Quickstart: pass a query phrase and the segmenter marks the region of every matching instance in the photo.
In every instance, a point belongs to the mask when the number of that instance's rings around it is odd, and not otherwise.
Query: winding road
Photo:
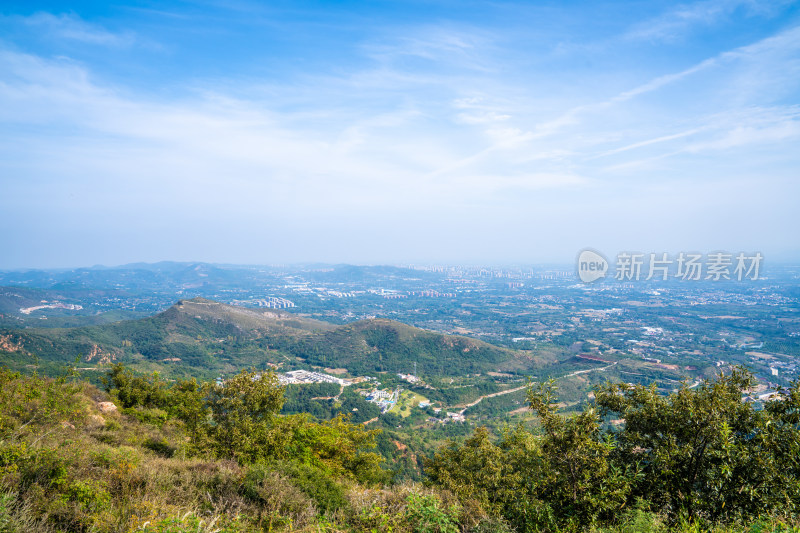
[[[482,396],[473,402],[465,405],[463,407],[459,412],[459,414],[463,415],[467,409],[480,403],[484,399],[512,393],[525,389],[528,385],[524,385],[519,387],[498,392]],[[595,368],[577,371],[576,371],[556,379],[561,379],[587,373],[598,371],[604,371],[616,365],[616,361],[602,368]],[[463,406],[454,406],[457,408]]]

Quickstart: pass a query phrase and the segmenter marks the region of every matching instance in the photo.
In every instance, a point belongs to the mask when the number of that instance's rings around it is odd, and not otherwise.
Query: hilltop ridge
[[[442,334],[414,327],[394,320],[375,318],[337,325],[281,310],[244,308],[197,297],[180,300],[164,311],[147,318],[74,328],[28,329],[2,329],[0,333],[13,352],[0,346],[0,359],[13,368],[30,364],[34,355],[47,368],[79,358],[83,369],[97,368],[119,362],[178,376],[193,375],[209,377],[234,372],[242,368],[287,368],[305,365],[344,368],[355,374],[407,371],[411,362],[417,362],[420,370],[428,374],[453,376],[499,370],[510,371],[530,368],[533,360],[526,354],[467,337]]]

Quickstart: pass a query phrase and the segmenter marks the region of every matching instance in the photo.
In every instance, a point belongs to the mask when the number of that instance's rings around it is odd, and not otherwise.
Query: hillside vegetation
[[[338,417],[323,423],[306,414],[279,415],[285,397],[272,374],[244,372],[221,384],[184,380],[168,384],[157,375],[139,375],[117,365],[107,375],[105,391],[76,379],[72,370],[55,379],[21,375],[0,368],[0,531],[192,532],[321,531],[417,533],[573,531],[798,531],[800,432],[800,384],[761,411],[741,401],[741,393],[753,384],[750,375],[742,370],[663,397],[653,388],[612,383],[597,389],[597,403],[570,419],[558,414],[552,383],[528,388],[528,402],[540,421],[538,433],[512,427],[497,440],[481,428],[464,444],[444,447],[427,463],[427,482],[394,484],[374,450],[377,433]],[[626,418],[621,430],[604,429],[603,417]]]
[[[408,371],[412,361],[417,361],[420,371],[432,375],[454,376],[487,371],[523,369],[532,366],[532,360],[523,353],[491,345],[479,340],[430,332],[385,319],[373,319],[339,326],[281,311],[245,309],[199,298],[180,301],[167,310],[152,317],[94,326],[64,329],[0,329],[0,361],[13,368],[21,369],[37,360],[47,372],[80,356],[83,366],[123,362],[177,377],[193,375],[209,379],[247,367],[267,368],[267,364],[276,365],[299,364],[342,367],[357,375],[386,371]]]

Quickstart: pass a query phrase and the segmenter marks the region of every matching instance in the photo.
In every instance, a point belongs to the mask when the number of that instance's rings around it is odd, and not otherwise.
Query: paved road
[[[467,409],[478,404],[484,399],[512,393],[526,388],[527,384],[519,387],[483,396],[479,397],[476,401],[466,405],[461,409],[460,414],[464,414]],[[616,365],[618,362],[614,362],[602,368],[596,368],[577,371],[562,377],[571,377],[582,374],[598,371],[604,371]]]
[[[519,387],[502,391],[479,397],[477,400],[469,404],[466,404],[459,413],[463,415],[466,410],[467,409],[478,404],[484,399],[512,393],[527,388],[527,384]]]

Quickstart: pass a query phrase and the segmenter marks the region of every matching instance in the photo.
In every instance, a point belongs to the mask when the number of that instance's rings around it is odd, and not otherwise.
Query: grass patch
[[[402,391],[397,403],[388,411],[397,414],[404,418],[410,416],[412,408],[418,407],[419,403],[429,401],[426,397],[411,391]]]

